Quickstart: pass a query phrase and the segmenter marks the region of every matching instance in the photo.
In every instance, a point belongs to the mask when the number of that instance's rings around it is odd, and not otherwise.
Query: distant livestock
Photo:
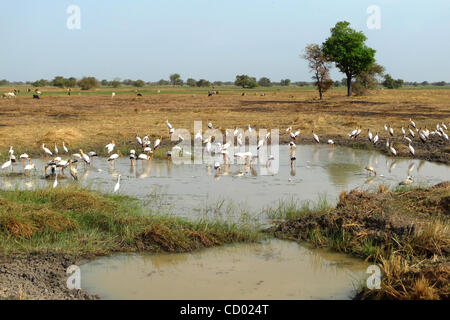
[[[40,96],[37,94],[33,94],[33,99],[40,99]]]
[[[8,93],[3,93],[2,97],[5,98],[15,98],[16,96],[17,95],[13,92],[6,92]]]
[[[116,94],[117,93],[113,92],[112,93],[111,97],[114,98]]]

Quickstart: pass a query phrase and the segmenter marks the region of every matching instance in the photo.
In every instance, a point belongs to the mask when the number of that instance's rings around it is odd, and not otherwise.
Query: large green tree
[[[346,75],[348,96],[351,96],[351,90],[352,78],[358,76],[363,72],[368,71],[370,67],[375,61],[375,50],[369,47],[364,43],[367,39],[364,34],[349,27],[350,23],[345,21],[342,21],[337,23],[331,30],[331,35],[323,44],[323,50],[328,59],[329,60],[334,62],[341,72]]]
[[[257,82],[255,77],[251,77],[247,75],[237,75],[236,77],[235,84],[236,86],[240,86],[243,88],[254,88],[258,86],[258,82]]]

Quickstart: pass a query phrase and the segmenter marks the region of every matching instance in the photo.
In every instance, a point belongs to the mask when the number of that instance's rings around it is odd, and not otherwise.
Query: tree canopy
[[[251,77],[243,74],[244,75],[237,75],[236,77],[235,84],[236,86],[240,86],[243,88],[254,88],[258,86],[258,82],[257,82],[255,77]]]
[[[364,34],[349,27],[350,23],[345,21],[342,21],[337,23],[331,30],[331,36],[327,38],[323,45],[323,51],[329,61],[333,61],[342,73],[346,74],[347,80],[347,88],[348,96],[351,96],[351,79],[365,71],[369,70],[370,66],[375,62],[375,50],[369,47],[364,43],[367,39]]]

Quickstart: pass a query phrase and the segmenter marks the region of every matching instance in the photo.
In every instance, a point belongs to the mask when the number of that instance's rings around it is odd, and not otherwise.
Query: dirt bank
[[[380,266],[383,274],[381,290],[371,290],[364,288],[357,298],[394,299],[450,299],[450,182],[445,182],[430,188],[401,188],[392,192],[381,186],[376,194],[356,190],[342,194],[336,208],[318,213],[309,213],[299,218],[282,222],[267,231],[279,238],[308,242],[321,247],[330,247],[338,251],[352,254],[373,262]]]
[[[40,254],[32,254],[30,255],[22,255],[11,257],[4,257],[0,259],[0,299],[18,299],[25,300],[29,299],[38,300],[87,300],[98,299],[98,297],[90,294],[83,290],[69,290],[66,285],[67,277],[66,270],[70,266],[78,263],[76,259],[67,255],[55,254],[50,254],[46,255]]]

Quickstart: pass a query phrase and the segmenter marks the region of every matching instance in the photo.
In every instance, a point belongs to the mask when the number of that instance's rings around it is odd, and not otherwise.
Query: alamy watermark
[[[366,13],[370,15],[369,16],[366,21],[367,28],[371,30],[377,30],[381,29],[381,8],[377,5],[371,5],[367,8]]]
[[[66,12],[69,16],[66,21],[66,25],[69,30],[77,30],[81,29],[81,10],[79,6],[75,5],[71,5],[67,7]]]

